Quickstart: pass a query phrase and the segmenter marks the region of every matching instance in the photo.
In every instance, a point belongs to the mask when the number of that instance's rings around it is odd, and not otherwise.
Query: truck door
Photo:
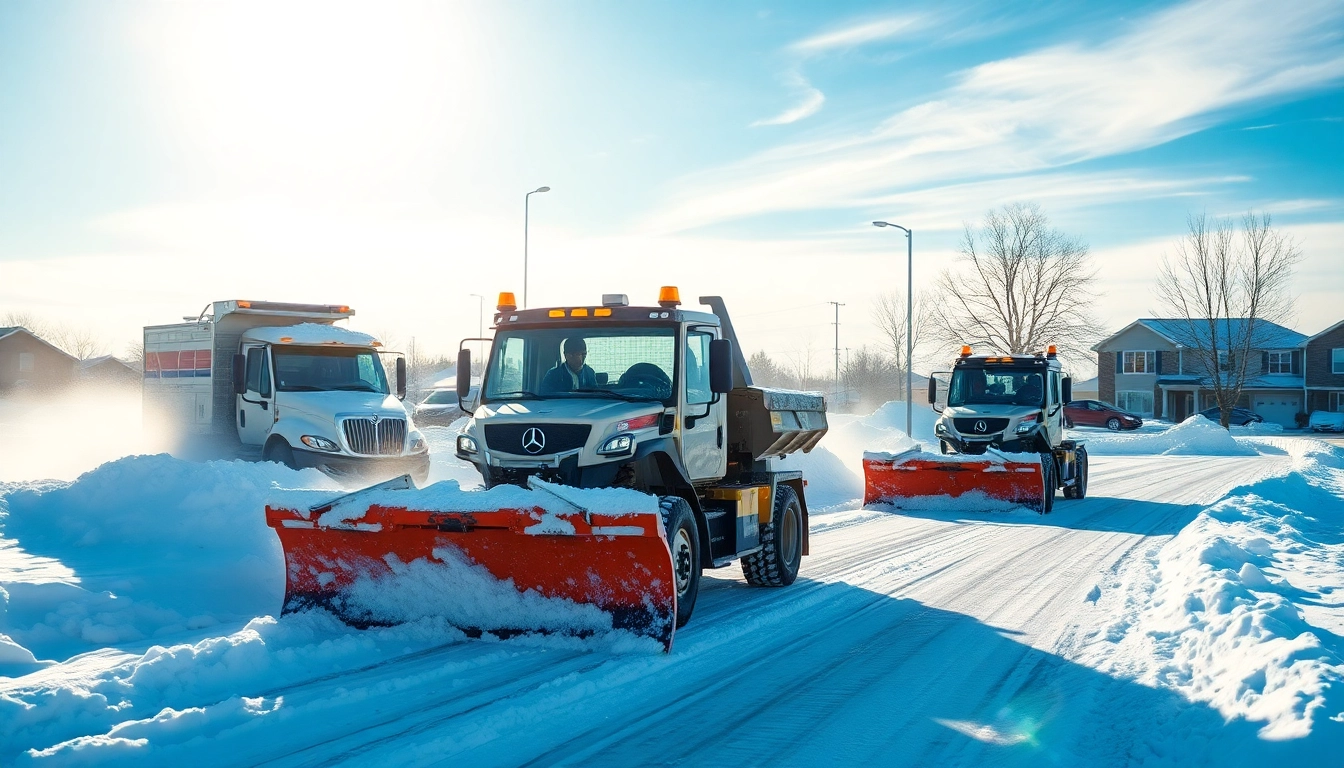
[[[274,391],[267,345],[244,343],[242,353],[245,357],[245,392],[237,397],[237,425],[240,442],[245,445],[263,445],[274,422]]]
[[[1064,414],[1062,406],[1062,375],[1058,372],[1052,370],[1048,372],[1046,398],[1046,420],[1048,433],[1052,436],[1052,440],[1057,436],[1063,436],[1063,422]]]
[[[726,471],[726,440],[725,429],[726,397],[716,397],[711,390],[709,364],[710,343],[716,335],[711,328],[690,328],[687,333],[681,368],[683,374],[680,396],[682,459],[691,480],[722,478]]]

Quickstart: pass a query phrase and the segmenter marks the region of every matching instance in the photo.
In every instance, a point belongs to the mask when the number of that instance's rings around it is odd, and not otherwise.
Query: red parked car
[[[1064,405],[1066,418],[1075,426],[1086,426],[1105,427],[1112,430],[1136,429],[1144,424],[1141,417],[1118,409],[1114,406],[1094,400],[1075,400]]]

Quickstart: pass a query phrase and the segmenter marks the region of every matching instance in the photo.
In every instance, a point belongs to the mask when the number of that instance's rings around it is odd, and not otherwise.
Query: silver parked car
[[[1317,432],[1344,432],[1344,412],[1315,411],[1310,414],[1308,425],[1311,430]]]
[[[466,415],[460,408],[456,390],[452,388],[433,389],[415,408],[413,419],[417,425],[447,426],[462,416]]]

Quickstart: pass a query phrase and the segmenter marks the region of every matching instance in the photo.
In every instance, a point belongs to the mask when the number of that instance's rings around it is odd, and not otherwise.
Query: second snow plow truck
[[[674,629],[687,623],[695,605],[702,569],[740,563],[748,584],[781,587],[793,583],[808,547],[808,515],[802,471],[776,467],[776,460],[813,448],[827,431],[825,400],[820,394],[754,387],[722,298],[700,297],[711,312],[683,311],[676,288],[664,287],[657,306],[631,307],[625,295],[604,294],[601,305],[517,309],[511,294],[501,294],[494,333],[491,343],[479,389],[470,388],[471,350],[458,353],[458,393],[471,419],[457,439],[456,454],[477,467],[488,491],[445,494],[436,490],[375,490],[307,511],[268,509],[268,521],[280,533],[287,563],[286,611],[320,603],[353,623],[371,619],[348,600],[358,581],[384,577],[420,557],[448,572],[463,561],[511,584],[515,590],[597,607],[610,617],[611,626],[656,638],[669,649]],[[480,630],[566,630],[559,625],[501,626],[521,619],[476,614],[452,621]]]
[[[964,346],[951,374],[945,406],[938,401],[938,374],[929,378],[928,401],[940,415],[934,430],[940,444],[940,455],[923,454],[917,448],[899,454],[865,453],[865,504],[880,503],[900,505],[903,500],[937,496],[957,497],[977,492],[992,500],[1020,504],[1044,514],[1051,511],[1057,490],[1062,489],[1066,499],[1081,499],[1086,495],[1088,482],[1088,455],[1083,443],[1065,437],[1063,405],[1071,400],[1071,380],[1065,376],[1053,344],[1045,352],[1032,355],[973,355],[970,346]]]

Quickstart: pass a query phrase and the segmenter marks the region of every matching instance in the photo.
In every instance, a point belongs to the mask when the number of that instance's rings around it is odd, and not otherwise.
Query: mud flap
[[[434,504],[434,488],[418,491],[400,478],[304,511],[266,507],[267,523],[277,531],[284,553],[286,568],[285,614],[321,606],[355,627],[394,624],[427,616],[439,616],[470,634],[485,632],[504,635],[531,632],[589,635],[618,629],[653,638],[670,651],[675,627],[676,601],[671,555],[653,496],[646,510],[593,512],[581,506],[582,496],[541,482],[533,485],[536,505],[464,511],[463,506],[476,492],[455,492],[449,504]]]
[[[961,456],[935,457],[913,449],[899,454],[865,453],[863,461],[865,478],[865,505],[880,503],[901,506],[903,500],[927,497],[960,497],[974,492],[993,500],[1020,505],[1041,512],[1044,507],[1044,487],[1040,461],[1014,461],[998,455],[991,458]]]

